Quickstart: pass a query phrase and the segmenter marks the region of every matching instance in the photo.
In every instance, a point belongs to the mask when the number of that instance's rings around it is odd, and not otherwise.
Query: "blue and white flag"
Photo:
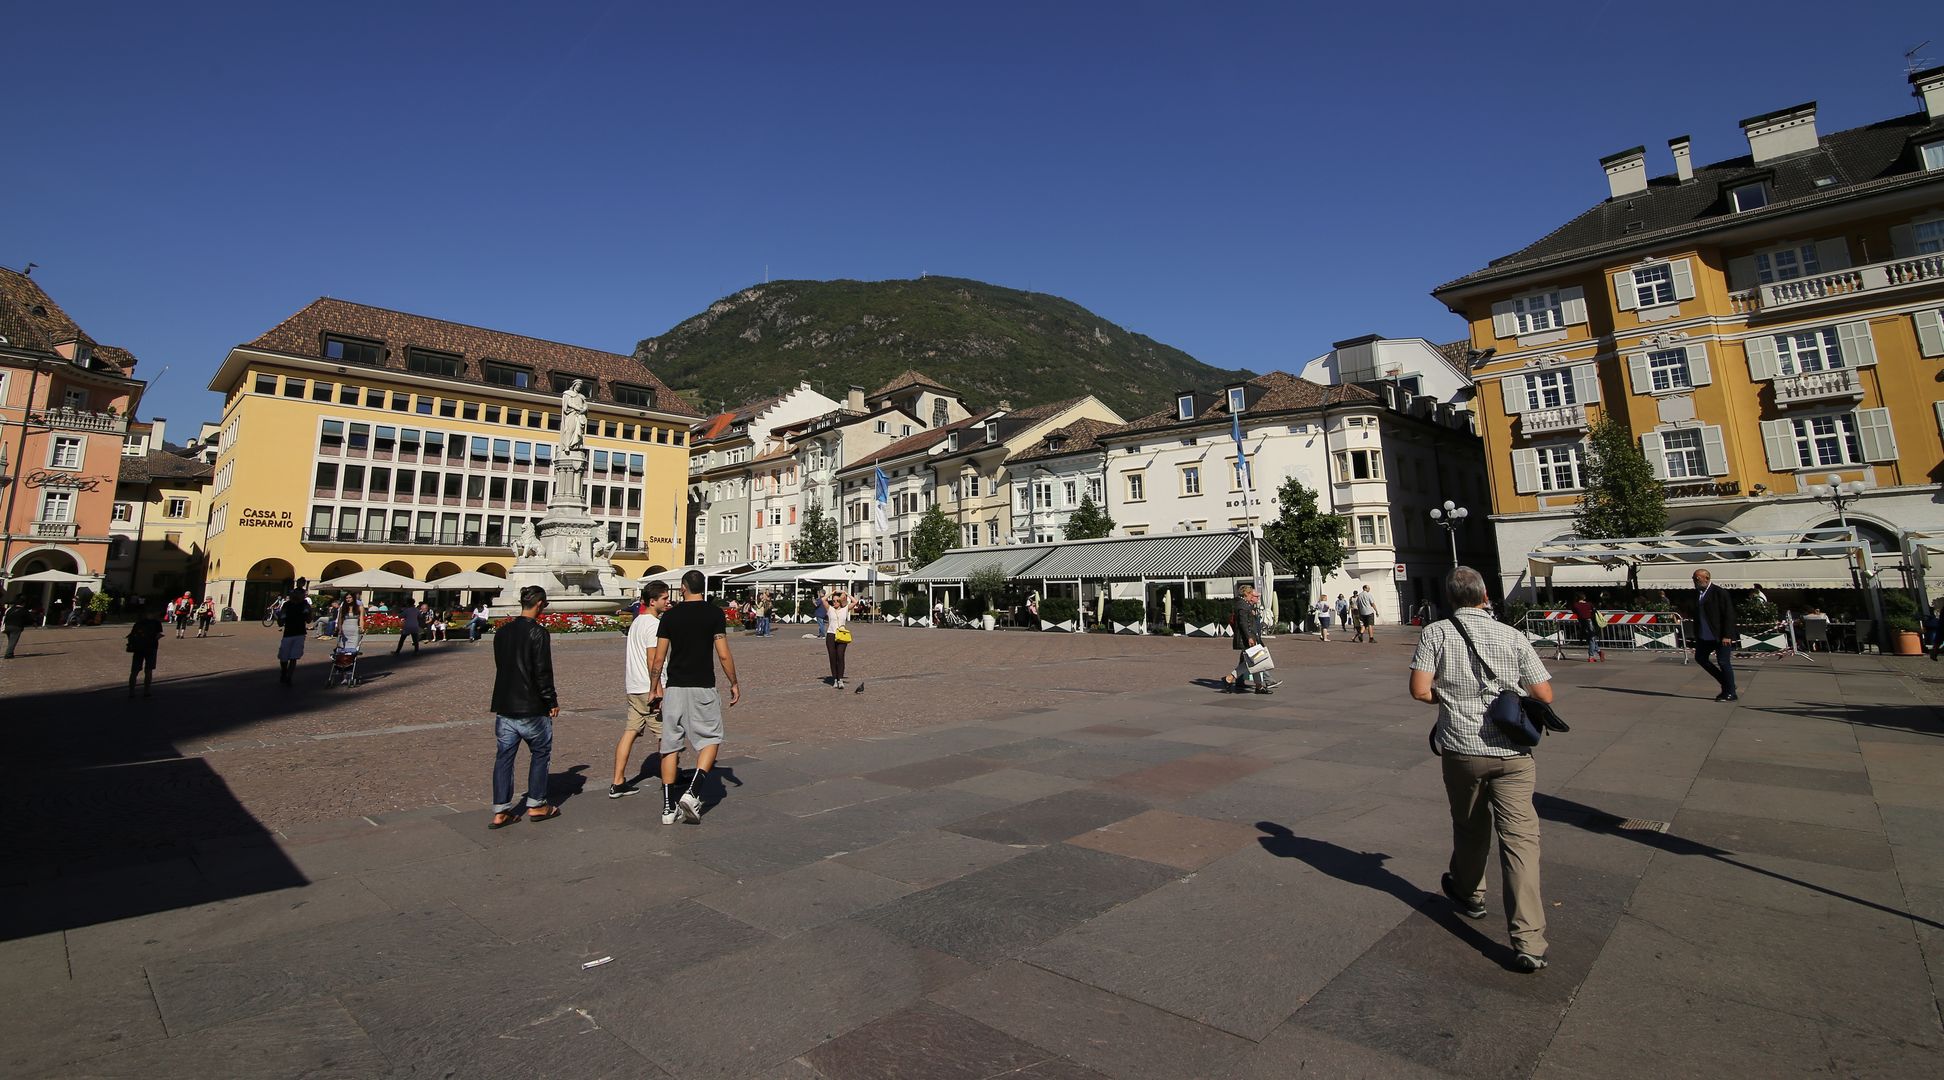
[[[1240,423],[1240,413],[1232,414],[1232,436],[1237,451],[1236,468],[1238,472],[1238,477],[1245,489],[1250,487],[1250,469],[1245,450],[1243,430]]]
[[[875,468],[875,495],[873,507],[873,518],[876,533],[881,537],[889,532],[887,518],[889,495],[889,478],[880,466]]]

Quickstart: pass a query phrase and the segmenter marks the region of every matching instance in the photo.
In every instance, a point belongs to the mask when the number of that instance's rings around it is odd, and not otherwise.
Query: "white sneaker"
[[[845,688],[845,682],[842,678],[835,681],[835,688],[841,690]]]
[[[677,807],[682,818],[687,824],[700,824],[701,820],[700,812],[701,804],[700,799],[691,791],[685,794],[678,800]],[[673,823],[665,814],[664,819],[669,823]]]
[[[661,821],[663,825],[673,825],[678,821],[679,815],[675,809],[671,808],[664,810],[661,815]]]

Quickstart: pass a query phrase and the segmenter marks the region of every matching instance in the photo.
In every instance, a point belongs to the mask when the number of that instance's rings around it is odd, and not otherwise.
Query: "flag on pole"
[[[1239,478],[1245,489],[1250,488],[1249,464],[1247,460],[1243,432],[1240,423],[1240,414],[1236,413],[1232,415],[1232,438],[1235,444],[1237,452],[1237,461],[1236,466]]]
[[[875,468],[875,495],[873,507],[873,519],[876,532],[881,537],[889,532],[887,518],[889,495],[889,478],[880,466]]]

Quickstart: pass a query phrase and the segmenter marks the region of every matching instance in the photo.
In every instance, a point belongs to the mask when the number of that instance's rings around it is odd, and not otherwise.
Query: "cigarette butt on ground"
[[[585,963],[581,965],[583,970],[590,969],[610,963],[614,958],[610,956],[605,956]]]

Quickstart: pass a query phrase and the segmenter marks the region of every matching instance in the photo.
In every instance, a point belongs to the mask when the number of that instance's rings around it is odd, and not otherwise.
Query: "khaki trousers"
[[[1509,935],[1515,950],[1543,957],[1547,948],[1540,876],[1540,828],[1533,802],[1536,777],[1535,759],[1525,754],[1508,757],[1462,755],[1446,752],[1440,760],[1453,824],[1453,852],[1448,866],[1456,895],[1482,899],[1485,868],[1495,834],[1498,842]]]

